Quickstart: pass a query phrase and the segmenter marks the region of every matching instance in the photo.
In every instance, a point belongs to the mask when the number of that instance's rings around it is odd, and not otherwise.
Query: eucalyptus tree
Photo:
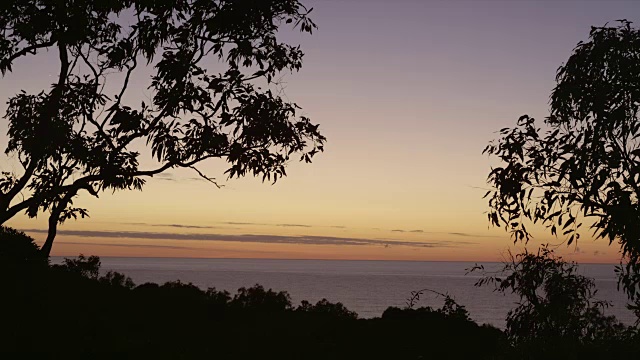
[[[630,22],[622,20],[618,26],[593,27],[588,40],[577,45],[566,63],[559,67],[556,78],[557,83],[550,96],[550,113],[541,126],[530,116],[521,116],[515,127],[500,130],[500,137],[485,148],[485,152],[499,159],[500,165],[491,170],[487,181],[494,188],[486,193],[490,209],[488,213],[489,221],[510,231],[515,241],[528,241],[531,235],[526,226],[532,223],[541,223],[554,235],[561,237],[568,245],[577,242],[585,231],[598,238],[604,238],[620,245],[624,266],[619,267],[620,283],[632,300],[637,300],[640,280],[640,120],[637,115],[640,104],[640,31],[632,27]]]
[[[0,3],[0,70],[5,78],[26,57],[45,57],[56,60],[59,69],[54,83],[38,92],[20,91],[7,102],[8,139],[6,154],[20,163],[21,171],[3,173],[0,182],[0,224],[23,212],[32,217],[46,212],[49,217],[49,233],[42,250],[49,254],[58,224],[68,219],[87,216],[87,210],[73,206],[74,199],[84,191],[97,197],[101,191],[141,190],[147,178],[174,168],[191,168],[206,180],[216,182],[196,167],[204,160],[221,157],[229,164],[226,173],[230,178],[252,175],[274,182],[286,174],[285,168],[292,156],[310,163],[316,153],[323,151],[324,138],[309,118],[299,115],[299,106],[282,98],[272,85],[281,72],[300,70],[304,54],[299,47],[278,40],[283,29],[290,28],[310,34],[316,27],[308,15],[310,10],[296,0],[185,0],[167,1],[137,0],[5,0]],[[151,73],[145,86],[149,96],[149,102],[128,103],[126,93],[138,71]],[[154,166],[145,169],[138,162],[144,152],[154,158]]]

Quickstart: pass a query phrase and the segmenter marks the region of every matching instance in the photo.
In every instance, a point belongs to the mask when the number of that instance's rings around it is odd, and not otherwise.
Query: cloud
[[[447,234],[465,237],[484,238],[499,238],[499,236],[493,235],[485,235],[473,234],[461,232],[450,232]]]
[[[411,230],[405,229],[394,229],[389,231],[392,231],[390,232],[407,233],[420,233],[441,234],[445,234],[466,237],[494,237],[496,236],[484,235],[479,235],[461,232],[428,232],[421,229],[415,229]],[[381,230],[378,228],[372,228],[375,230]]]
[[[161,227],[172,227],[176,228],[197,229],[209,229],[218,228],[220,227],[212,226],[188,225],[178,224],[162,224],[154,223],[134,222],[126,222],[121,224],[130,225],[140,225],[144,226]]]
[[[229,227],[206,225],[193,225],[171,224],[145,223],[143,222],[125,222],[126,225],[138,225],[158,227],[168,227],[188,229],[215,229],[224,228],[229,229]],[[216,224],[242,226],[273,226],[280,227],[303,228],[312,228],[316,226],[304,224],[297,224],[285,223],[273,224],[250,222],[243,222],[227,221],[225,222],[218,222]],[[464,237],[496,237],[489,235],[480,235],[461,232],[428,232],[421,229],[394,229],[390,232],[401,233],[409,233],[422,234],[426,233],[435,234],[445,234]],[[318,226],[321,227],[328,228],[347,229],[347,226],[337,225],[332,225],[330,226]],[[383,230],[379,228],[371,228],[374,230]]]
[[[398,232],[403,233],[407,232],[412,233],[424,233],[424,231],[419,229],[411,230],[395,229],[390,231],[394,232]]]
[[[126,222],[122,224],[131,225],[139,225],[159,227],[191,228],[196,229],[207,229],[220,228],[220,226],[202,225],[193,225],[171,224],[145,223],[141,222]],[[238,222],[228,221],[226,222],[218,222],[218,224],[228,225],[245,226],[269,226],[288,227],[292,227],[311,228],[311,225],[301,224],[291,224],[287,223],[275,224],[258,223],[248,222]],[[346,228],[342,226],[341,228]]]
[[[81,245],[104,246],[118,247],[137,248],[159,248],[181,250],[193,250],[196,249],[191,247],[177,246],[166,245],[146,244],[123,244],[113,243],[91,242],[76,242],[62,241],[58,243],[61,244]]]
[[[153,176],[154,179],[166,181],[175,181],[177,180],[173,174],[172,173],[164,172],[165,173],[160,173]]]
[[[276,226],[285,227],[301,227],[308,228],[312,227],[310,225],[296,224],[276,224]]]
[[[171,224],[150,224],[151,226],[160,227],[170,227],[181,228],[200,229],[208,229],[217,228],[214,226],[203,226],[191,225]]]
[[[234,225],[267,225],[265,224],[257,223],[247,222],[222,222],[223,224]]]
[[[157,180],[166,181],[204,181],[206,180],[200,177],[177,177],[172,173],[163,172],[155,175],[154,174],[152,178]]]
[[[490,237],[488,238],[495,237],[496,236],[486,235],[482,235],[472,234],[460,232],[448,232],[449,235],[452,235],[466,237]]]
[[[158,240],[180,240],[223,242],[260,243],[279,244],[312,245],[365,246],[398,246],[432,248],[437,247],[453,247],[462,245],[475,244],[472,242],[440,241],[401,241],[378,239],[353,238],[349,237],[315,236],[297,236],[275,235],[243,234],[238,235],[230,234],[205,234],[183,233],[151,232],[117,231],[60,230],[57,233],[61,235],[95,238],[124,238]],[[25,232],[46,233],[48,230],[38,229],[26,229]]]
[[[273,224],[260,223],[244,222],[223,222],[224,224],[235,225],[259,226],[268,226],[289,227],[299,227],[310,228],[313,226],[302,224],[291,224],[287,223]]]

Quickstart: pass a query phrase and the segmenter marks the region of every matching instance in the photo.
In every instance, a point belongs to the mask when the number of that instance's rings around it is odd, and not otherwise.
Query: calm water
[[[238,288],[251,286],[257,283],[275,290],[287,290],[296,305],[302,300],[314,302],[324,298],[334,302],[340,302],[364,318],[379,316],[388,306],[403,306],[411,291],[427,288],[449,294],[468,309],[473,319],[480,323],[489,323],[503,328],[507,311],[514,307],[515,297],[501,295],[492,291],[490,287],[474,287],[478,275],[465,275],[466,270],[474,263],[456,262],[355,261],[311,260],[218,259],[128,258],[106,258],[101,258],[103,270],[113,270],[127,274],[138,284],[146,282],[164,282],[178,279],[184,282],[190,282],[202,288],[214,287],[219,290],[227,290],[233,294]],[[623,293],[617,291],[613,265],[584,264],[579,267],[581,273],[596,279],[599,299],[612,301],[614,306],[607,312],[614,315],[631,325],[636,318],[624,307],[626,298]],[[441,306],[443,299],[433,295],[427,295],[421,298],[419,305]],[[484,264],[488,268],[498,264]],[[62,259],[53,259],[58,263]]]

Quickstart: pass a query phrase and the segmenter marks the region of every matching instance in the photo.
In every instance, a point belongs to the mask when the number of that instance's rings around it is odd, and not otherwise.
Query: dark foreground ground
[[[0,352],[11,354],[6,359],[35,354],[40,358],[126,358],[131,357],[164,359],[482,359],[638,359],[640,343],[635,332],[603,329],[602,336],[587,343],[570,337],[531,339],[524,343],[516,343],[504,332],[493,327],[480,325],[470,320],[465,309],[448,298],[443,299],[443,308],[388,308],[380,318],[360,319],[341,304],[327,302],[292,304],[287,293],[267,290],[258,285],[240,289],[235,295],[213,289],[203,290],[190,284],[171,282],[161,285],[149,283],[136,286],[124,275],[110,272],[100,276],[98,257],[72,259],[59,266],[50,266],[47,260],[26,256],[8,256],[0,251],[1,298]]]

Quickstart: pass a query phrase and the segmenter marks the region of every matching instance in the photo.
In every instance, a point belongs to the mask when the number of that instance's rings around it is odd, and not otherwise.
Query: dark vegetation
[[[550,113],[541,124],[526,115],[520,117],[515,127],[501,129],[499,138],[486,147],[485,152],[500,161],[491,171],[487,180],[493,188],[484,195],[489,199],[488,220],[496,226],[503,226],[512,234],[514,241],[528,242],[532,237],[527,227],[537,223],[547,227],[549,233],[569,245],[576,245],[585,234],[590,237],[601,238],[620,247],[621,264],[618,269],[619,285],[628,295],[632,303],[629,307],[640,314],[640,122],[639,113],[640,106],[640,30],[622,19],[617,26],[593,27],[588,41],[578,43],[568,61],[557,70],[556,85],[550,96]]]
[[[502,226],[511,233],[514,242],[528,243],[533,237],[528,227],[536,224],[545,226],[549,233],[568,245],[577,245],[585,235],[619,245],[621,257],[617,268],[618,288],[626,292],[629,300],[628,308],[640,317],[640,120],[638,112],[640,108],[640,31],[625,20],[619,20],[617,26],[592,27],[588,41],[579,43],[565,64],[558,68],[555,85],[550,97],[550,113],[541,124],[528,115],[520,116],[515,127],[501,129],[499,138],[487,146],[484,151],[499,161],[499,165],[491,169],[487,182],[493,187],[485,194],[489,204],[488,221],[496,226]],[[637,349],[637,330],[626,329],[612,318],[604,316],[600,310],[608,304],[593,300],[595,291],[593,281],[577,275],[574,266],[554,257],[547,247],[537,254],[525,253],[518,256],[504,268],[513,275],[500,280],[490,277],[500,291],[512,291],[520,296],[521,302],[509,315],[507,335],[512,345],[529,355],[554,352],[563,357],[577,353],[596,354],[601,351],[602,358],[620,357],[627,358]]]
[[[288,294],[265,289],[259,285],[239,289],[235,295],[212,288],[206,290],[178,281],[161,284],[145,283],[137,286],[123,274],[100,271],[100,260],[96,256],[67,259],[60,265],[49,265],[30,237],[3,227],[0,239],[1,272],[5,286],[1,296],[2,316],[0,351],[26,353],[36,352],[63,357],[78,353],[93,357],[118,353],[139,354],[144,357],[179,359],[200,357],[255,359],[347,359],[492,358],[506,347],[505,336],[496,328],[479,325],[469,319],[465,309],[449,300],[442,309],[420,308],[388,308],[380,318],[360,319],[341,304],[322,300],[314,304],[304,301],[299,305],[292,304]]]
[[[202,357],[252,359],[589,359],[626,359],[640,355],[640,340],[636,330],[602,314],[602,303],[594,300],[593,281],[577,274],[574,265],[565,262],[546,249],[537,254],[526,253],[516,256],[497,274],[485,274],[481,283],[493,283],[500,292],[512,291],[520,297],[520,303],[508,314],[506,331],[471,321],[467,310],[445,294],[442,308],[416,307],[425,290],[412,293],[405,308],[390,307],[378,318],[360,319],[341,304],[322,300],[314,304],[304,301],[298,305],[292,304],[288,294],[265,289],[259,285],[240,289],[234,294],[212,288],[203,290],[191,284],[176,281],[163,284],[145,283],[136,286],[131,279],[121,273],[100,271],[100,259],[94,256],[66,259],[61,265],[50,265],[31,238],[22,233],[3,227],[0,233],[0,268],[4,287],[1,300],[3,318],[0,336],[0,348],[2,352],[40,353],[48,357],[84,354],[91,357],[138,354],[144,357],[179,359]],[[472,271],[485,271],[480,265]]]
[[[479,271],[484,275],[476,285],[494,285],[497,292],[514,294],[520,299],[514,308],[507,314],[505,334],[512,348],[511,356],[515,358],[534,359],[628,358],[633,355],[640,355],[640,339],[637,328],[623,325],[614,317],[605,315],[603,310],[611,304],[597,299],[597,292],[594,280],[579,274],[577,264],[564,261],[545,245],[537,253],[525,252],[511,257],[509,261],[504,262],[502,269],[492,273],[477,265],[468,271]]]

